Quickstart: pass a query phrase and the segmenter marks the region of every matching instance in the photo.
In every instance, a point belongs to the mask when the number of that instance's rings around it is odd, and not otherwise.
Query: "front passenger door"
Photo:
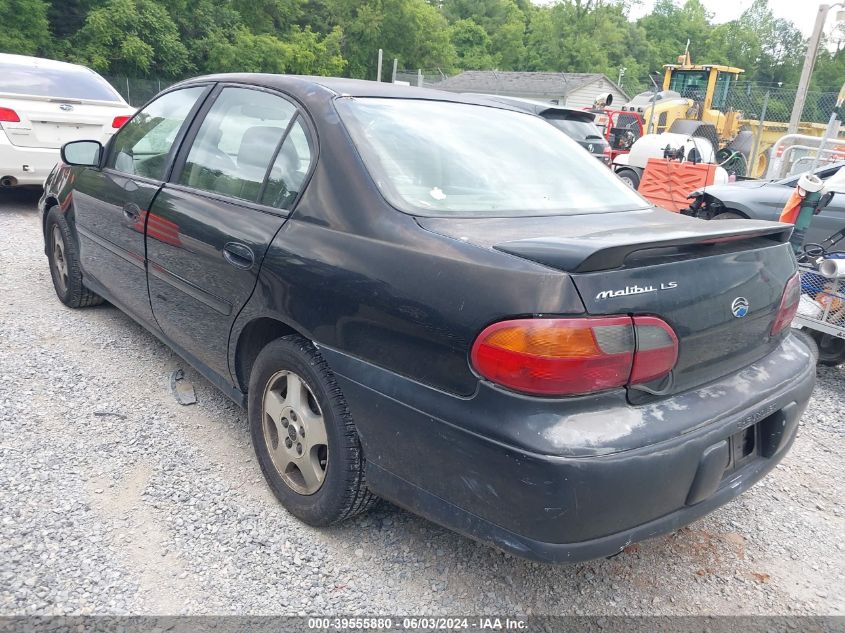
[[[156,99],[135,115],[112,139],[102,170],[87,168],[76,178],[73,194],[73,203],[83,271],[93,290],[98,285],[103,287],[108,298],[150,327],[155,328],[147,290],[144,234],[147,211],[167,176],[169,167],[190,119],[207,91],[208,86],[194,86],[169,92]]]
[[[230,329],[237,314],[252,294],[263,257],[276,232],[281,228],[303,185],[312,157],[311,135],[296,107],[282,96],[262,89],[229,85],[217,89],[191,129],[170,183],[166,184],[151,208],[147,231],[148,277],[152,307],[156,320],[171,343],[199,367],[228,378],[227,348]]]

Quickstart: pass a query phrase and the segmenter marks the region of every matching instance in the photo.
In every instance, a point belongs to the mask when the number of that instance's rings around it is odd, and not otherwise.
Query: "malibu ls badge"
[[[678,287],[678,282],[672,281],[670,282],[662,282],[659,286],[649,285],[641,287],[637,285],[631,286],[627,286],[623,289],[617,290],[606,290],[601,292],[596,295],[596,300],[648,293],[658,291],[674,289]]]

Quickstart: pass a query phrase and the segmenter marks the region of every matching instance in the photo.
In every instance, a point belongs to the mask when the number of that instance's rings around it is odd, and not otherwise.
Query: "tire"
[[[751,176],[757,178],[765,178],[766,173],[771,163],[771,158],[772,154],[771,147],[763,152],[759,153],[756,159],[756,165],[753,166]]]
[[[79,308],[99,305],[103,303],[103,298],[89,290],[83,282],[77,246],[66,219],[57,205],[53,206],[48,213],[46,222],[45,239],[51,275],[56,295],[63,304],[71,308]]]
[[[823,365],[830,366],[836,366],[845,362],[845,339],[840,338],[823,332],[813,331],[812,336],[816,342],[818,349],[818,362]]]
[[[641,178],[639,173],[632,169],[628,168],[622,168],[617,171],[616,174],[620,179],[633,189],[637,190],[639,186]]]
[[[713,220],[725,220],[748,219],[741,214],[737,212],[731,211],[727,211],[718,214],[711,218]]]
[[[342,521],[371,508],[378,500],[367,488],[365,477],[365,462],[358,434],[345,400],[328,365],[311,342],[298,335],[289,335],[269,343],[259,354],[251,371],[248,398],[248,412],[253,446],[261,469],[274,494],[290,513],[311,526],[328,526]]]

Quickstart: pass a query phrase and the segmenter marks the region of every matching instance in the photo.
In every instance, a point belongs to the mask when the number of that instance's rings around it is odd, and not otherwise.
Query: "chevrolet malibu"
[[[41,200],[46,250],[56,294],[73,309],[108,301],[145,326],[248,412],[252,441],[266,481],[285,508],[308,525],[327,526],[365,510],[380,496],[449,528],[518,555],[544,561],[575,561],[616,554],[629,543],[675,530],[734,498],[763,477],[787,453],[814,385],[814,361],[807,347],[789,332],[800,293],[786,225],[745,221],[710,223],[654,208],[542,119],[494,102],[436,91],[354,80],[245,74],[209,76],[182,82],[151,100],[104,146],[94,140],[68,143]]]

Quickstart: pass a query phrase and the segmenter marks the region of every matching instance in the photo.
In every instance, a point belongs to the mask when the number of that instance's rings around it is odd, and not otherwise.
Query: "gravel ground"
[[[75,311],[64,308],[54,296],[40,236],[35,194],[0,192],[0,471],[0,614],[293,614],[297,613],[732,614],[845,614],[845,456],[845,369],[819,369],[819,385],[792,452],[770,476],[736,501],[675,534],[631,546],[616,558],[572,566],[546,566],[503,555],[386,504],[374,512],[332,529],[314,529],[298,523],[281,508],[266,487],[252,453],[245,414],[130,318],[110,306]],[[178,406],[169,390],[169,375],[180,366],[196,387],[199,404],[189,407]]]

